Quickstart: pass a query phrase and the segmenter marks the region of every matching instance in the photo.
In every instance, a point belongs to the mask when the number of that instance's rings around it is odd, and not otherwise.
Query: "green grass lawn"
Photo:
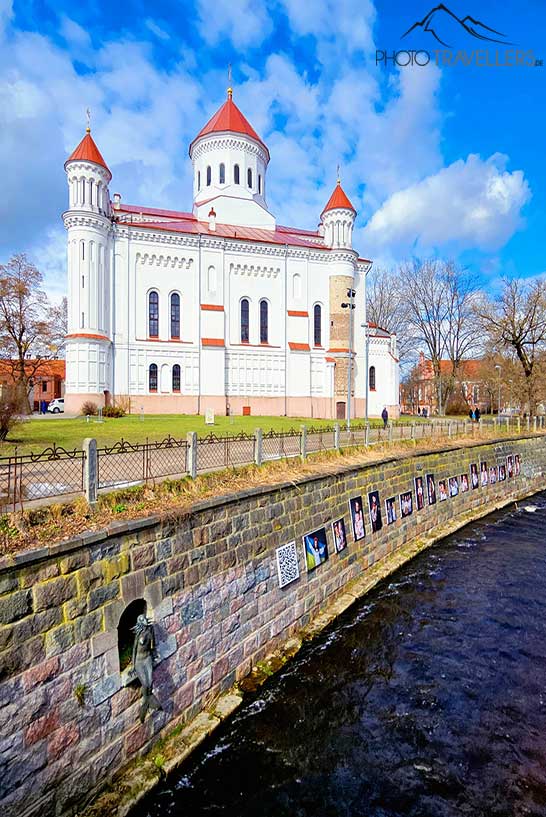
[[[183,439],[188,431],[196,431],[200,437],[214,432],[217,436],[234,435],[242,431],[252,434],[257,427],[264,430],[286,431],[293,428],[298,430],[302,424],[316,428],[331,425],[333,421],[304,418],[241,416],[231,417],[217,416],[213,426],[207,426],[203,416],[189,415],[146,415],[141,419],[140,415],[132,415],[121,418],[105,418],[101,423],[92,417],[88,423],[85,418],[66,418],[58,415],[45,419],[29,419],[16,426],[8,436],[7,442],[0,443],[0,456],[12,455],[17,447],[18,453],[39,452],[54,443],[68,450],[81,449],[84,437],[94,437],[100,446],[111,445],[123,438],[131,442],[158,441],[170,436]],[[420,417],[403,416],[399,422],[408,423],[422,421]],[[370,425],[382,425],[381,420],[373,419]],[[362,423],[363,419],[358,418],[353,422]],[[343,427],[345,421],[339,421]]]
[[[309,427],[322,427],[331,424],[327,421],[302,418],[268,417],[251,416],[247,417],[216,417],[214,425],[205,425],[204,417],[193,415],[145,415],[142,420],[139,415],[132,415],[122,418],[105,418],[101,423],[92,417],[88,423],[85,418],[66,418],[57,416],[46,419],[29,419],[16,426],[8,436],[7,442],[0,443],[0,456],[10,455],[17,448],[18,453],[32,452],[37,453],[54,443],[69,450],[82,447],[82,440],[86,437],[95,437],[99,446],[110,445],[123,438],[131,442],[157,441],[167,437],[184,438],[189,431],[196,431],[200,437],[212,433],[219,436],[234,435],[242,431],[252,434],[255,429],[286,431],[292,428],[298,429],[304,423]]]

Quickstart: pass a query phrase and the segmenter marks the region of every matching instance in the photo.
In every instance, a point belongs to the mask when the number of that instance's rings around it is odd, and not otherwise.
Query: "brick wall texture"
[[[99,790],[126,762],[147,750],[174,721],[192,719],[269,652],[287,640],[376,560],[471,508],[492,506],[503,497],[518,498],[545,487],[546,439],[538,437],[502,441],[385,461],[361,468],[342,468],[324,475],[200,503],[178,519],[121,522],[104,531],[0,562],[0,811],[4,817],[47,817],[71,814]],[[367,517],[365,539],[355,543],[350,532],[349,498],[379,489],[384,516],[384,499],[414,488],[413,477],[433,472],[437,480],[469,472],[470,463],[484,460],[491,466],[516,453],[521,457],[521,475],[428,507],[372,535]],[[154,689],[165,710],[153,712],[141,726],[138,717],[140,690],[120,668],[117,629],[122,612],[135,599],[144,599],[154,624],[160,661],[154,671]],[[327,529],[330,559],[307,574],[301,536],[324,525]],[[301,578],[281,590],[278,585],[275,548],[296,539]],[[334,552],[330,522],[344,516],[349,546],[339,555]]]

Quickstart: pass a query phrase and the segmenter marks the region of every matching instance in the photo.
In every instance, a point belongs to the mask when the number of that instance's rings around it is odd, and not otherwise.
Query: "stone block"
[[[102,619],[103,617],[102,610],[98,609],[79,618],[74,621],[75,638],[78,643],[86,640],[96,633],[100,632],[102,628]]]
[[[95,706],[99,705],[110,698],[121,689],[121,678],[119,673],[100,679],[93,687],[93,702]]]
[[[115,580],[105,585],[99,586],[90,591],[88,601],[89,610],[92,611],[104,605],[108,602],[114,599],[119,595],[120,589],[119,581]]]
[[[117,648],[117,631],[109,631],[107,632],[100,632],[93,636],[91,640],[91,648],[92,656],[96,657],[103,654],[114,647]]]
[[[45,651],[48,658],[65,652],[75,644],[75,640],[74,625],[70,624],[64,624],[47,632],[45,636]]]
[[[155,549],[153,543],[150,543],[133,549],[131,553],[131,557],[133,570],[137,570],[146,567],[148,567],[154,563],[155,555]]]
[[[66,620],[72,620],[85,615],[88,611],[87,599],[84,597],[78,597],[70,600],[63,605],[63,613]]]
[[[57,563],[52,561],[48,564],[39,566],[35,565],[23,571],[20,579],[21,587],[26,588],[30,588],[37,584],[44,582],[59,575],[59,567]]]
[[[28,615],[32,612],[32,599],[30,591],[26,590],[21,590],[0,599],[0,624],[9,624],[18,620]]]
[[[33,588],[34,600],[34,609],[36,612],[61,605],[77,594],[77,586],[75,578],[69,575],[52,579],[42,584],[37,585]]]
[[[126,735],[124,743],[124,752],[126,757],[130,757],[132,756],[141,749],[149,738],[149,726],[150,720],[144,723],[136,726]]]
[[[145,585],[144,570],[140,570],[128,574],[121,577],[121,594],[124,601],[127,604],[139,598],[143,597]]]
[[[167,576],[167,566],[166,562],[159,562],[145,569],[145,580],[147,584],[151,584],[161,578]]]
[[[123,552],[118,557],[103,561],[103,574],[106,582],[109,582],[120,577],[128,572],[130,568],[130,558],[128,552]]]
[[[59,725],[59,720],[58,711],[55,710],[33,721],[25,730],[24,737],[26,745],[30,746],[46,737],[57,729]]]
[[[173,548],[172,547],[172,540],[168,539],[157,543],[156,548],[156,557],[158,561],[162,561],[166,560],[171,557]]]
[[[159,606],[162,601],[162,585],[160,579],[146,586],[144,594],[144,598],[152,611],[154,610]]]
[[[59,673],[60,661],[58,657],[53,657],[27,670],[23,677],[23,685],[27,693],[36,687],[49,681]]]
[[[103,610],[104,622],[104,629],[109,630],[116,629],[119,623],[119,620],[124,610],[125,604],[120,600],[116,600],[104,606]]]
[[[62,574],[70,573],[81,569],[88,566],[90,563],[90,555],[88,550],[83,548],[67,556],[60,561],[60,570]]]
[[[165,619],[173,614],[173,602],[172,597],[167,597],[162,600],[159,605],[156,606],[153,611],[154,620],[157,622]]]
[[[76,573],[79,593],[80,596],[86,596],[88,592],[101,584],[103,580],[103,576],[102,569],[100,564],[91,564],[89,567],[83,568]]]
[[[175,653],[177,648],[177,643],[175,635],[169,635],[167,638],[161,641],[157,644],[156,649],[157,663],[166,659]]]
[[[15,573],[11,574],[8,573],[0,576],[0,596],[15,591],[19,587],[19,583],[17,575]]]
[[[184,604],[180,611],[180,617],[182,625],[184,626],[203,618],[203,605],[201,599],[196,599]]]
[[[60,758],[68,748],[79,740],[80,733],[77,724],[70,724],[61,727],[55,731],[48,741],[48,758],[49,762],[54,762]]]

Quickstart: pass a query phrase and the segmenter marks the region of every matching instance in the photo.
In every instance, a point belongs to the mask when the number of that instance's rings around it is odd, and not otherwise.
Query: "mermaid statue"
[[[142,724],[149,709],[156,710],[163,710],[161,704],[153,693],[153,659],[155,648],[155,637],[152,623],[143,613],[137,617],[136,626],[132,628],[135,633],[135,638],[132,656],[132,662],[135,673],[142,686],[142,704],[139,717]]]

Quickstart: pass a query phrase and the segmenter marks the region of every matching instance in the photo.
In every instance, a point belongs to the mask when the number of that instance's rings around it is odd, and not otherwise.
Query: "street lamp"
[[[350,431],[351,409],[351,390],[352,386],[351,382],[352,372],[352,347],[353,325],[354,318],[353,313],[355,308],[354,299],[356,293],[354,289],[351,288],[347,290],[347,298],[350,300],[341,304],[341,308],[350,310],[349,319],[349,339],[348,372],[348,383],[347,387],[348,391],[347,398],[347,430]]]
[[[498,412],[497,410],[498,417],[500,417],[500,413],[501,393],[501,368],[500,364],[495,364],[495,368],[498,372]]]
[[[509,411],[510,417],[512,414],[512,387],[513,381],[511,378],[509,381]]]
[[[369,417],[369,409],[368,405],[369,401],[369,323],[367,322],[360,325],[364,329],[365,335],[365,367],[366,371],[365,376],[365,421],[368,425]]]

